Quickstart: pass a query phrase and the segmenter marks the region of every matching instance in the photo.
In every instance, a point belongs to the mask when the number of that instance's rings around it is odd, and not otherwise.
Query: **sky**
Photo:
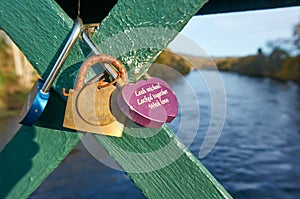
[[[263,50],[267,51],[266,43],[271,40],[274,40],[280,38],[291,38],[293,27],[300,22],[300,7],[291,7],[287,8],[283,8],[255,11],[240,12],[221,14],[194,16],[180,33],[177,39],[169,45],[172,51],[198,55],[200,47],[209,56],[219,57],[232,56],[243,56],[257,53],[257,49],[261,47]],[[186,39],[178,39],[180,37]]]

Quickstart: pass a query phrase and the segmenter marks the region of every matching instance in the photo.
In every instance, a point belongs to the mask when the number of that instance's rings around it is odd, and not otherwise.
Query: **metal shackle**
[[[95,55],[99,55],[100,53],[99,49],[96,46],[92,41],[88,35],[87,30],[86,30],[82,32],[82,37],[85,42],[89,47]],[[127,72],[124,66],[122,65],[123,66],[118,68],[115,66],[118,71],[124,70],[122,71],[122,75],[123,74],[120,80],[122,80],[117,82],[116,87],[120,89],[121,88],[126,84],[128,83],[128,77]],[[108,63],[109,62],[104,62],[102,66],[103,66],[106,72],[114,79],[116,79],[118,75],[118,74],[115,69],[112,68]],[[119,60],[120,64],[122,64]]]
[[[120,79],[121,81],[125,80],[126,81],[127,79],[127,72],[125,68],[121,62],[115,58],[111,56],[103,54],[98,54],[90,57],[83,62],[79,70],[74,89],[75,91],[79,91],[80,90],[84,87],[85,81],[88,71],[94,64],[99,63],[105,63],[110,64],[115,67],[117,71],[116,72],[117,76],[116,77],[112,82],[108,83],[103,86],[104,87],[117,83]],[[127,83],[128,82],[123,82],[123,83]]]
[[[44,84],[41,90],[43,93],[47,93],[50,89],[61,68],[69,53],[71,49],[79,35],[81,31],[83,24],[82,20],[78,17],[79,18],[76,18],[74,27],[72,32],[68,40],[58,58],[47,79],[46,79]]]

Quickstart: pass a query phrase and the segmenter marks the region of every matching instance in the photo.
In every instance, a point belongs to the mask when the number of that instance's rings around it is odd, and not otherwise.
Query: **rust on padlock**
[[[88,58],[82,65],[79,70],[78,75],[77,81],[74,90],[78,90],[82,89],[85,83],[85,78],[87,74],[90,67],[97,63],[101,62],[108,63],[112,65],[116,68],[117,72],[117,78],[111,82],[105,85],[108,86],[112,85],[121,80],[122,81],[126,82],[128,81],[127,76],[127,72],[126,70],[120,61],[111,56],[103,54],[98,54],[100,55],[95,55]]]
[[[123,129],[122,117],[127,118],[119,114],[117,119],[112,113],[111,106],[111,97],[116,89],[116,87],[112,85],[120,81],[127,81],[127,73],[122,63],[111,56],[101,54],[89,57],[82,65],[79,71],[74,90],[70,88],[69,95],[64,90],[63,94],[68,96],[68,99],[65,113],[64,126],[65,127],[93,133],[108,135],[112,136],[121,137]],[[89,83],[85,86],[85,78],[91,66],[99,62],[103,62],[111,64],[117,69],[118,77],[117,79],[111,82],[106,82],[104,78],[97,82]],[[102,75],[98,76],[100,79]]]

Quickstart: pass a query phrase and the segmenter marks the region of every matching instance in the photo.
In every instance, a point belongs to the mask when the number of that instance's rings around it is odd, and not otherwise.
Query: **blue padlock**
[[[44,81],[40,79],[36,82],[31,91],[23,107],[21,114],[21,118],[23,118],[20,123],[24,125],[31,126],[37,121],[44,110],[49,99],[50,95],[50,89],[62,66],[71,49],[79,35],[81,31],[82,25],[83,24],[81,19],[77,18],[71,34],[68,40],[56,62],[49,75],[47,79]]]

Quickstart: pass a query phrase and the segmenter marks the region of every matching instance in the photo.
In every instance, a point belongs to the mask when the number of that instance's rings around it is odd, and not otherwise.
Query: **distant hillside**
[[[217,68],[215,62],[215,60],[210,57],[197,56],[193,55],[183,54],[179,54],[186,59],[192,64],[194,68],[199,69],[216,70]]]
[[[247,56],[238,58],[227,58],[220,60],[216,60],[219,70],[234,71],[244,75],[258,76],[263,77],[270,77],[275,78],[281,80],[291,80],[300,83],[300,22],[293,27],[292,37],[288,38],[281,38],[273,40],[267,42],[268,53],[264,53],[263,49],[259,48],[256,55]]]
[[[201,69],[212,70],[229,71],[236,72],[245,75],[261,77],[270,77],[282,80],[291,80],[300,83],[300,55],[296,56],[291,56],[283,51],[274,51],[269,55],[265,55],[261,53],[254,55],[242,57],[222,58],[218,58],[202,57],[184,54],[177,54],[167,49],[159,55],[155,62],[156,63],[162,64],[173,68],[179,72],[184,75],[188,73],[193,69]],[[171,74],[166,71],[163,67],[157,66],[150,68],[149,73],[154,76],[160,77],[160,76],[174,78]]]
[[[217,65],[219,70],[224,71],[230,71],[237,72],[244,75],[254,76],[261,77],[270,77],[275,78],[281,80],[291,80],[300,83],[300,55],[294,56],[295,57],[289,56],[265,56],[261,54],[257,54],[259,55],[255,55],[238,58],[227,58],[216,60]]]

